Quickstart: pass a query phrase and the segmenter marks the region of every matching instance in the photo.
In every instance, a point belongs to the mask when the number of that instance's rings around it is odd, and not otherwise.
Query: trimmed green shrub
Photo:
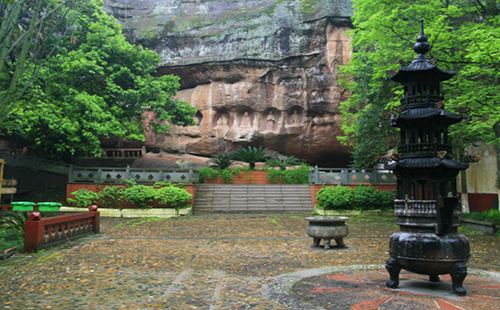
[[[353,195],[354,209],[359,210],[370,210],[377,209],[377,190],[370,186],[358,185],[353,190]]]
[[[125,189],[121,187],[115,186],[106,186],[99,192],[99,196],[101,200],[101,206],[104,208],[111,208],[116,207],[119,203],[123,201],[124,197],[123,197]]]
[[[143,209],[147,208],[151,208],[151,206],[147,204],[150,203],[154,200],[155,196],[156,189],[152,187],[144,185],[134,185],[134,186],[126,188],[124,192],[123,196],[126,202],[128,202],[132,204],[136,204],[139,208]]]
[[[381,191],[369,186],[359,185],[353,189],[354,209],[359,210],[384,210],[392,208],[394,201],[394,193],[391,191]]]
[[[318,201],[317,208],[327,210],[351,209],[353,202],[353,191],[350,187],[338,186],[327,186],[320,189],[317,193],[316,200]]]
[[[183,208],[188,206],[192,196],[187,190],[171,185],[173,186],[168,186],[157,189],[156,188],[154,198],[161,204],[169,206],[178,209]]]
[[[99,194],[95,192],[87,190],[88,189],[80,189],[76,191],[71,193],[75,198],[71,198],[67,199],[68,203],[69,203],[74,206],[81,208],[87,208],[91,205],[97,204],[99,198]]]
[[[394,205],[395,191],[377,191],[378,200],[377,198],[377,200],[379,204],[377,208],[377,209],[384,210],[388,210],[393,209]]]
[[[309,184],[309,166],[305,164],[301,164],[301,167],[293,169],[285,170],[267,169],[266,177],[269,182],[272,183],[295,184]]]

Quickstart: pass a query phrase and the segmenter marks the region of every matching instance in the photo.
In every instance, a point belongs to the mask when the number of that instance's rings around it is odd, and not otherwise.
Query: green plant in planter
[[[143,185],[134,185],[134,186],[126,188],[123,195],[124,199],[128,202],[132,204],[136,204],[139,208],[143,209],[148,208],[152,207],[147,205],[154,200],[156,190],[152,187],[147,186]]]
[[[233,158],[236,160],[248,163],[251,170],[255,170],[255,165],[257,162],[261,162],[265,161],[271,156],[267,154],[267,149],[263,147],[253,147],[249,146],[244,148],[240,149],[233,153]]]
[[[219,175],[221,176],[222,181],[226,184],[230,184],[234,182],[234,176],[233,171],[232,171],[228,169],[225,169],[221,170]]]
[[[161,182],[155,182],[153,185],[154,188],[160,188],[164,187],[175,186],[170,182],[165,182],[159,181]]]
[[[216,170],[208,167],[201,167],[199,171],[199,175],[200,183],[204,183],[207,180],[214,179],[219,175],[219,171]]]
[[[69,203],[74,206],[81,208],[87,208],[91,205],[97,204],[99,198],[99,194],[95,192],[87,190],[88,189],[80,189],[76,191],[71,193],[75,198],[71,198],[67,199],[68,203]]]
[[[155,193],[154,199],[156,199],[160,204],[172,207],[176,209],[184,208],[184,207],[188,206],[191,200],[192,196],[187,190],[173,186],[167,186],[156,190]]]
[[[214,155],[207,161],[210,165],[210,168],[221,170],[227,169],[234,163],[233,156],[226,153],[220,153],[216,155]]]
[[[270,183],[297,184],[309,184],[309,165],[302,163],[300,167],[293,169],[285,170],[267,169],[266,178]]]
[[[326,186],[319,190],[317,194],[316,199],[318,203],[316,207],[319,209],[329,210],[350,209],[352,208],[353,200],[353,191],[350,187],[338,186]]]
[[[115,186],[106,186],[99,192],[99,196],[101,200],[102,207],[105,208],[111,208],[116,207],[119,203],[123,201],[124,197],[123,196],[125,191],[123,187]]]
[[[301,165],[301,161],[295,157],[293,156],[272,156],[266,160],[266,165],[273,167],[279,167],[280,170],[285,171],[287,167]]]

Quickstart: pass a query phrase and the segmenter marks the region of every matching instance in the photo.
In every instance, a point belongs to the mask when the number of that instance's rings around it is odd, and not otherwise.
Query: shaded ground
[[[382,268],[387,258],[389,236],[399,228],[394,217],[352,216],[348,223],[350,234],[345,240],[347,248],[335,248],[329,251],[309,248],[313,241],[305,234],[307,214],[242,214],[214,215],[210,214],[174,219],[137,219],[101,218],[101,234],[66,245],[66,248],[51,250],[19,259],[0,262],[0,309],[226,309],[288,309],[286,301],[273,297],[274,291],[279,290],[279,279],[295,273],[302,273],[285,290],[285,297],[295,298],[298,304],[312,302],[326,309],[349,309],[364,301],[389,297],[379,309],[403,309],[405,295],[386,291],[383,284],[389,277]],[[469,270],[483,270],[500,272],[500,256],[499,237],[482,235],[467,235],[470,239],[472,257],[468,264]],[[483,278],[470,276],[463,284],[471,290],[469,296],[451,300],[463,309],[493,309],[500,307],[500,298],[477,287]],[[353,283],[361,288],[351,295],[331,295],[336,285],[350,287]],[[434,309],[446,309],[431,297],[414,297],[422,303],[424,299],[432,302]],[[500,283],[485,277],[487,285],[500,287]],[[317,275],[307,274],[307,270],[318,269],[323,270]],[[330,285],[330,292],[313,291]],[[373,265],[365,271],[360,271],[359,265]],[[341,303],[332,302],[332,298],[343,299]],[[473,295],[481,295],[490,299],[479,299]],[[428,303],[416,304],[415,309]],[[366,288],[366,281],[373,284]]]

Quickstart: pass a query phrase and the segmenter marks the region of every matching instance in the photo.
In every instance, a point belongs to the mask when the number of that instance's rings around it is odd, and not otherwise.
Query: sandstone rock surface
[[[148,137],[146,144],[169,153],[178,153],[199,156],[210,156],[219,152],[231,152],[245,145],[262,145],[273,151],[294,156],[324,167],[340,167],[348,164],[349,156],[346,148],[339,143],[335,136],[341,135],[338,104],[347,98],[338,82],[338,66],[348,62],[350,41],[347,31],[352,27],[348,16],[352,15],[351,1],[302,0],[248,1],[152,0],[142,1],[120,0],[105,0],[106,7],[124,26],[130,40],[156,50],[163,59],[157,74],[175,74],[181,78],[181,88],[177,97],[197,108],[197,125],[185,128],[175,126],[170,133]]]

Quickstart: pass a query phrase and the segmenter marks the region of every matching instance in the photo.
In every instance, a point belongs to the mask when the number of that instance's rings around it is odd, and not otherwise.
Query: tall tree
[[[44,60],[52,54],[60,41],[74,25],[78,16],[88,4],[89,0],[64,1],[60,0],[31,0],[11,1],[7,0],[0,2],[0,86],[0,122],[4,119],[11,107],[26,89],[26,84],[20,85],[20,80],[30,66],[39,68],[44,65]],[[32,74],[36,74],[38,70],[34,70]]]
[[[439,60],[439,65],[442,69],[457,71],[457,76],[443,85],[447,109],[473,116],[468,124],[452,127],[451,135],[456,142],[461,141],[459,148],[462,153],[464,145],[478,141],[500,145],[500,139],[494,134],[494,126],[500,119],[500,111],[497,107],[500,102],[500,93],[498,89],[500,74],[500,12],[499,0],[443,0],[439,1],[427,0],[409,0],[397,1],[375,0],[353,0],[354,8],[352,38],[353,57],[350,64],[342,68],[345,88],[353,94],[348,101],[340,104],[344,120],[342,126],[345,135],[339,138],[346,144],[351,145],[355,150],[353,154],[355,167],[369,167],[374,165],[377,153],[381,155],[394,146],[394,140],[383,138],[395,135],[380,115],[393,113],[392,109],[397,109],[402,93],[401,86],[386,79],[398,69],[398,60],[409,63],[416,56],[412,49],[419,31],[419,21],[422,17],[425,21],[425,31],[432,49],[428,56]]]
[[[84,10],[77,16],[71,34],[56,42],[55,53],[46,59],[43,67],[29,63],[19,81],[19,85],[26,85],[27,89],[14,104],[9,107],[9,112],[3,124],[9,133],[18,134],[34,147],[40,156],[57,159],[70,157],[80,150],[97,154],[100,150],[100,138],[113,136],[139,140],[144,140],[146,131],[163,132],[170,130],[169,124],[182,125],[191,125],[196,110],[186,103],[177,101],[174,97],[179,86],[178,78],[174,76],[153,77],[152,73],[160,62],[160,58],[157,53],[128,43],[123,35],[121,26],[102,10],[102,1],[91,0]],[[149,122],[142,117],[145,111],[152,111],[154,116]]]

